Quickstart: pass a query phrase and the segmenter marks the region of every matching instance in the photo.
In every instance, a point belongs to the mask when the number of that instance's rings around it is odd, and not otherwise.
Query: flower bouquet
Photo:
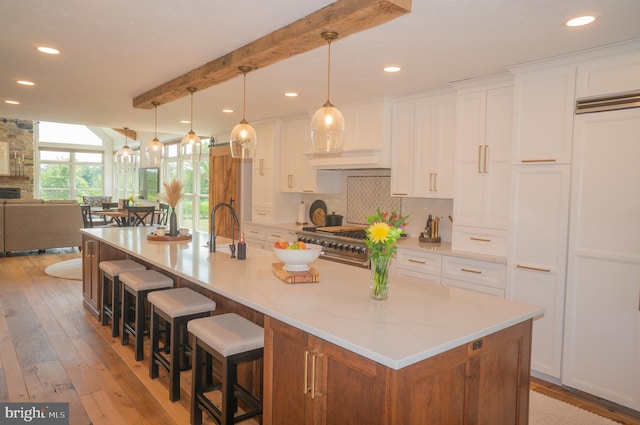
[[[409,216],[402,216],[394,212],[390,213],[383,213],[378,210],[377,214],[366,217],[369,225],[365,230],[367,236],[365,243],[369,249],[372,268],[372,274],[370,282],[371,298],[378,300],[383,300],[388,298],[388,271],[389,264],[396,250],[396,241],[402,236],[404,227]]]
[[[169,235],[174,236],[178,235],[177,217],[175,212],[175,208],[180,200],[184,198],[184,194],[182,192],[184,185],[183,183],[174,178],[170,183],[163,182],[165,193],[160,193],[158,197],[160,201],[164,202],[170,206],[171,210],[169,221]]]

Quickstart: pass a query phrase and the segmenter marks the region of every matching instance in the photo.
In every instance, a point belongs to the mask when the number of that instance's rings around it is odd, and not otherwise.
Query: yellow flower
[[[391,229],[387,223],[381,222],[372,224],[369,228],[369,236],[371,241],[375,243],[386,242],[389,235]]]

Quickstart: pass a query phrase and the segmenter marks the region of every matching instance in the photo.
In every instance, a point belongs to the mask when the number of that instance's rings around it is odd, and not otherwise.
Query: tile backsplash
[[[379,206],[382,211],[397,211],[409,216],[405,230],[411,237],[417,237],[424,229],[428,215],[431,214],[435,217],[441,217],[439,232],[443,241],[451,242],[452,222],[449,218],[453,213],[453,199],[398,198],[390,196],[390,186],[391,178],[388,170],[343,170],[335,172],[341,172],[341,189],[338,193],[324,194],[303,194],[302,199],[306,202],[307,214],[310,205],[314,200],[321,199],[326,203],[328,212],[335,212],[344,216],[343,224],[366,224],[366,216],[374,214]]]

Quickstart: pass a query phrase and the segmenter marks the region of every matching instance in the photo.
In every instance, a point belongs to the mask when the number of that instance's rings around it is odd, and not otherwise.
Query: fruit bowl
[[[273,248],[274,253],[280,262],[284,263],[283,269],[289,271],[306,271],[310,269],[308,264],[316,260],[319,256],[322,249],[322,245],[312,244],[306,244],[306,249],[285,249],[274,247]]]

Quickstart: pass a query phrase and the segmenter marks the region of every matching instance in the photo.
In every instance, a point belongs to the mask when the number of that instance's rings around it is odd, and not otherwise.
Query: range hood
[[[640,92],[636,91],[637,92],[630,92],[580,99],[576,101],[576,114],[592,113],[599,112],[616,110],[634,108],[640,107]]]
[[[308,158],[310,167],[317,169],[386,169],[390,168],[390,155],[386,154],[381,150],[352,150],[344,151],[339,154],[325,154],[307,153],[303,154]]]

